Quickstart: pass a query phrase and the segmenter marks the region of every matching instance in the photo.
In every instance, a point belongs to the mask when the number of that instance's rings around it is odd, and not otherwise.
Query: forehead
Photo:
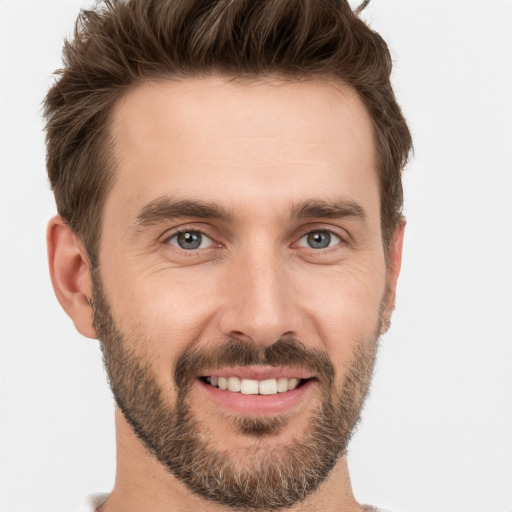
[[[106,212],[114,207],[117,213],[124,209],[128,212],[166,194],[178,198],[229,202],[234,209],[248,207],[247,198],[272,208],[283,203],[310,199],[327,199],[344,195],[366,195],[370,192],[378,200],[378,189],[371,121],[362,102],[354,90],[346,86],[317,80],[300,82],[270,81],[235,82],[220,76],[172,81],[149,82],[137,87],[121,99],[114,110],[111,127],[117,164],[115,183],[105,205]]]

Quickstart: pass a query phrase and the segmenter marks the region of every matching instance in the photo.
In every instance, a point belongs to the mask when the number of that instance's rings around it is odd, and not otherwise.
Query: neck
[[[116,409],[117,470],[114,488],[106,502],[96,512],[139,512],[143,510],[147,512],[227,512],[230,508],[208,501],[193,493],[170,473],[162,465],[141,443],[120,411]],[[361,512],[365,509],[358,504],[353,496],[346,457],[344,454],[321,486],[303,502],[286,509],[289,512]]]

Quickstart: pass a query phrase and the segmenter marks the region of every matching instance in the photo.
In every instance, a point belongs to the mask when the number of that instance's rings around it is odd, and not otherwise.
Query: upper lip
[[[314,377],[312,373],[302,369],[297,368],[285,367],[257,366],[239,366],[235,367],[228,367],[205,371],[201,373],[202,377],[214,376],[219,377],[237,377],[240,379],[248,379],[261,381],[264,380],[286,378],[310,379]]]

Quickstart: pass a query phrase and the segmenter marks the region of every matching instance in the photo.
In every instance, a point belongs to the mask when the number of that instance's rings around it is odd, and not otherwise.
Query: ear
[[[391,316],[395,306],[397,283],[401,268],[403,243],[406,223],[405,219],[400,222],[393,235],[389,249],[389,260],[387,272],[386,294],[382,304],[382,314],[381,335],[389,329],[390,325]]]
[[[390,245],[389,254],[388,279],[388,287],[394,294],[396,291],[397,283],[401,268],[403,243],[406,223],[405,219],[403,219],[395,231]]]
[[[50,275],[54,291],[61,306],[72,320],[77,330],[86,337],[96,339],[97,335],[93,323],[92,311],[89,302],[92,297],[92,290],[89,261],[86,250],[78,238],[60,216],[55,216],[49,222],[47,229],[47,244]]]

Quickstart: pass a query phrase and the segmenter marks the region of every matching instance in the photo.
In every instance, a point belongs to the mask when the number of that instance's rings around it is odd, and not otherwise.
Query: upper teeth
[[[249,379],[241,379],[237,377],[220,377],[212,376],[205,379],[213,386],[218,387],[222,390],[228,390],[234,392],[240,392],[243,394],[255,394],[270,395],[295,389],[299,383],[299,379],[295,378],[285,378],[261,380],[261,381]]]

